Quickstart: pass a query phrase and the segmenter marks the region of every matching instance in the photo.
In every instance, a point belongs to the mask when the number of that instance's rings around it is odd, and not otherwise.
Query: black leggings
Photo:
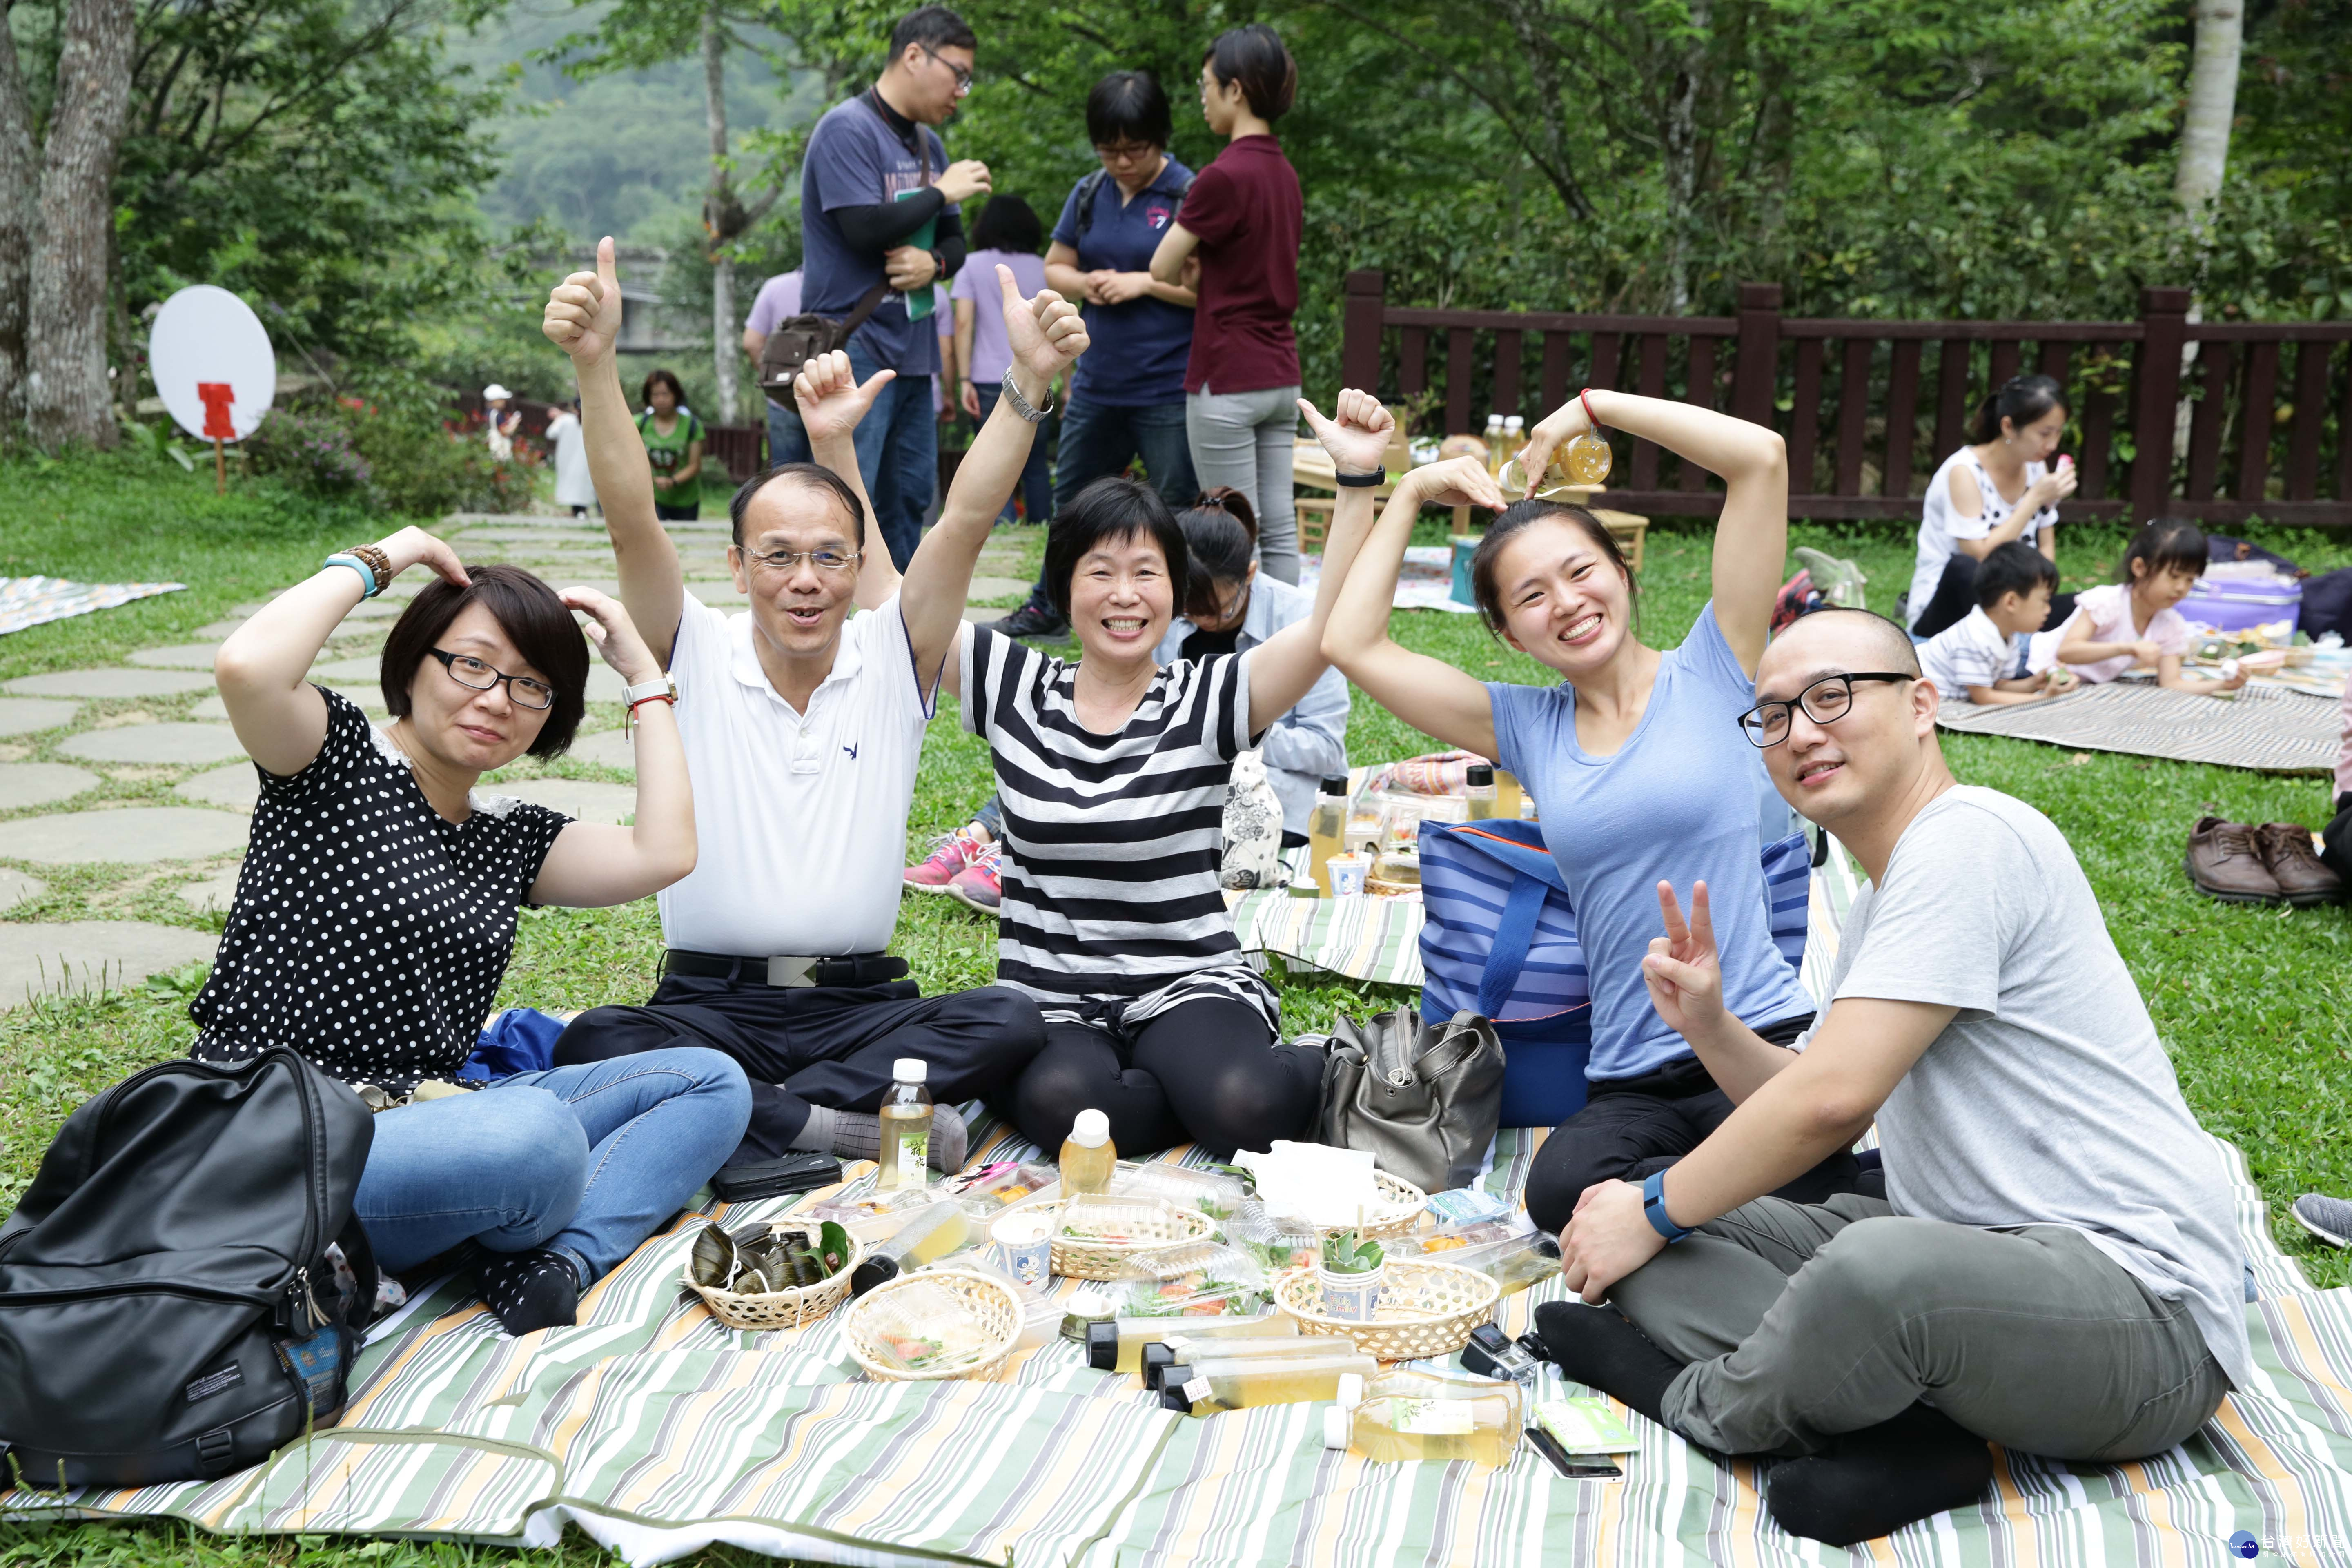
[[[1957,550],[1948,560],[1936,589],[1925,605],[1909,605],[1912,633],[1922,638],[1931,637],[1967,617],[1976,605],[1976,580],[1979,561]],[[2043,628],[2063,626],[2073,614],[2076,599],[2074,594],[2054,594]]]
[[[1257,1009],[1226,997],[1203,996],[1180,1004],[1128,1033],[1078,1023],[1046,1023],[1045,1045],[1011,1091],[1013,1119],[1022,1132],[1050,1156],[1058,1151],[1080,1109],[1102,1110],[1109,1121],[1112,1140],[1122,1154],[1143,1154],[1192,1140],[1220,1160],[1240,1148],[1264,1152],[1274,1140],[1307,1136],[1319,1100],[1323,1057],[1316,1050],[1276,1041]]]

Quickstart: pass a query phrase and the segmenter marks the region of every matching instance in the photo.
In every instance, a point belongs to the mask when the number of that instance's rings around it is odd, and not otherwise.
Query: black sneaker
[[[1001,636],[1015,638],[1035,637],[1058,640],[1068,637],[1070,629],[1067,621],[1049,608],[1041,608],[1032,604],[1025,605],[993,623],[986,623],[988,628]]]

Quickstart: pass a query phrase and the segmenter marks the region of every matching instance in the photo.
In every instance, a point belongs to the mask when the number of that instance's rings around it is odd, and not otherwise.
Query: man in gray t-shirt
[[[1991,1476],[1985,1440],[2065,1460],[2121,1462],[2164,1451],[2193,1433],[2250,1373],[2240,1258],[2220,1152],[2197,1125],[2070,846],[2045,816],[2010,796],[1954,782],[1935,737],[1936,698],[1899,626],[1864,611],[1810,616],[1769,646],[1757,672],[1758,706],[1741,722],[1785,799],[1853,850],[1870,878],[1839,940],[1831,1006],[1793,1050],[1769,1045],[1725,1011],[1703,890],[1669,901],[1643,972],[1654,1004],[1739,1105],[1701,1147],[1644,1184],[1603,1183],[1587,1190],[1561,1239],[1568,1284],[1614,1311],[1560,1302],[1538,1310],[1538,1330],[1562,1367],[1718,1452],[1792,1456],[1769,1471],[1771,1511],[1790,1531],[1843,1545],[1974,1499]],[[1841,1196],[1814,1206],[1760,1197],[1876,1122],[1888,1196]]]

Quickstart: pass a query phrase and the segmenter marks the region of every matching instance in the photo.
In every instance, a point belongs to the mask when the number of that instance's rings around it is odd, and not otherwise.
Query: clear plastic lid
[[[1089,1148],[1098,1147],[1108,1141],[1109,1134],[1107,1114],[1098,1109],[1081,1110],[1076,1116],[1069,1136],[1069,1141]]]
[[[897,1058],[894,1062],[894,1078],[900,1082],[922,1084],[927,1081],[927,1062],[920,1058]]]

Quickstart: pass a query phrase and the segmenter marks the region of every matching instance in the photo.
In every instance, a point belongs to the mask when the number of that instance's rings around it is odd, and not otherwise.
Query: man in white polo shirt
[[[1043,1045],[1034,1002],[1002,986],[922,999],[887,948],[896,924],[906,826],[921,742],[945,660],[961,633],[970,576],[910,565],[903,590],[856,486],[813,464],[784,464],[743,487],[733,500],[730,566],[751,607],[730,618],[688,595],[676,546],[656,519],[646,462],[614,366],[621,300],[607,240],[594,273],[575,273],[551,293],[543,330],[575,360],[588,451],[617,559],[622,598],[671,671],[694,793],[700,856],[696,870],[659,896],[667,953],[660,985],[646,1005],[593,1008],[573,1021],[556,1047],[559,1061],[594,1060],[682,1043],[708,1045],[736,1058],[753,1081],[753,1116],[738,1160],[773,1158],[796,1148],[870,1158],[878,1149],[877,1107],[900,1057],[923,1059],[938,1106],[929,1155],[943,1170],[961,1164],[966,1134],[952,1105],[1007,1085]],[[1024,393],[1042,408],[1050,381],[1085,345],[1076,312],[1050,294],[1017,310]],[[964,459],[978,491],[1009,489],[1034,434],[1008,400]],[[940,529],[987,528],[993,517],[963,518],[951,493]],[[843,397],[852,426],[875,387]]]

